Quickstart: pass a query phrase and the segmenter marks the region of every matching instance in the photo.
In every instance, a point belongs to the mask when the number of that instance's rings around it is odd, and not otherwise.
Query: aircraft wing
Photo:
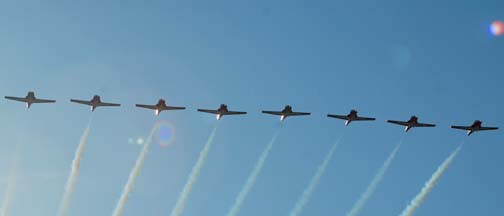
[[[149,109],[153,109],[153,110],[157,109],[157,106],[153,105],[146,105],[140,104],[136,104],[136,107],[144,108]]]
[[[434,127],[437,125],[433,124],[422,123],[418,123],[418,124],[414,126],[419,127]]]
[[[69,101],[76,103],[87,105],[91,105],[90,106],[93,104],[89,101],[82,100],[72,99]]]
[[[97,106],[120,106],[120,104],[111,103],[107,103],[101,102],[102,103],[98,103]]]
[[[276,115],[284,115],[284,113],[283,112],[275,111],[263,111],[261,112],[265,114]]]
[[[9,96],[5,96],[5,100],[6,99],[22,102],[27,102],[26,98],[14,97]]]
[[[232,111],[227,111],[229,112],[224,113],[224,115],[243,115],[248,113],[246,112]]]
[[[300,112],[293,112],[287,115],[292,116],[298,116],[309,115],[312,113]]]
[[[454,129],[467,130],[472,130],[472,128],[467,126],[452,126],[450,127]]]
[[[218,114],[218,110],[214,110],[202,109],[197,109],[198,112],[202,112],[214,114]]]
[[[478,130],[496,130],[499,128],[497,127],[482,127]]]
[[[166,110],[184,110],[187,108],[183,107],[169,106],[167,106],[163,109]]]
[[[36,99],[32,102],[35,103],[53,103],[57,102],[55,100],[41,99]]]
[[[377,120],[375,118],[365,117],[356,117],[358,118],[354,119],[354,121],[372,121]]]
[[[327,117],[339,119],[346,120],[348,120],[348,117],[345,115],[338,115],[328,114]]]
[[[405,126],[408,126],[408,122],[399,121],[391,120],[386,121],[389,123]]]

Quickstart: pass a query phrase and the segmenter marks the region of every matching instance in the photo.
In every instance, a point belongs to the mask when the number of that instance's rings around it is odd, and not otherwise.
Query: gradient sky
[[[113,210],[141,147],[127,140],[146,136],[157,121],[168,121],[175,129],[175,141],[168,147],[153,145],[123,215],[169,215],[196,159],[216,122],[214,116],[195,112],[196,108],[214,108],[226,102],[230,109],[248,111],[250,115],[224,117],[217,132],[215,142],[187,204],[184,216],[225,215],[241,188],[258,157],[279,124],[276,117],[261,115],[261,109],[276,110],[289,103],[295,110],[312,112],[313,116],[287,119],[280,135],[255,186],[243,206],[241,216],[287,215],[335,140],[343,135],[342,142],[303,215],[342,215],[350,209],[403,134],[403,128],[385,123],[387,119],[407,120],[413,114],[420,116],[420,121],[438,123],[438,128],[414,129],[406,135],[403,146],[382,183],[363,211],[362,216],[397,215],[418,192],[437,167],[463,139],[466,143],[459,156],[418,211],[416,215],[500,215],[504,210],[501,199],[503,193],[504,131],[477,133],[467,139],[464,132],[448,129],[450,124],[469,124],[478,119],[490,126],[503,126],[504,37],[494,37],[488,32],[491,21],[504,19],[504,1],[495,0],[443,1],[360,0],[356,1],[229,1],[84,1],[52,2],[7,0],[0,2],[0,95],[24,96],[31,89],[40,97],[59,100],[55,105],[35,104],[28,112],[22,103],[0,100],[1,137],[0,157],[0,197],[4,193],[13,156],[18,152],[18,182],[10,215],[56,215],[75,149],[91,115],[87,107],[69,103],[70,98],[90,99],[93,94],[101,94],[103,100],[123,103],[121,108],[98,108],[94,114],[92,126],[70,212],[72,216],[109,215]],[[154,103],[164,97],[169,104],[188,106],[186,111],[164,112],[157,118],[151,111],[134,108],[134,103]],[[376,122],[366,123],[356,122],[345,129],[344,122],[324,117],[328,113],[345,114],[355,107],[362,115],[379,118]]]

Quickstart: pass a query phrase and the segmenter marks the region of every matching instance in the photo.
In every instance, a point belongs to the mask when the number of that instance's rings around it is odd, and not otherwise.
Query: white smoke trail
[[[361,211],[368,200],[373,194],[379,184],[383,178],[389,167],[396,155],[402,144],[402,139],[393,150],[390,154],[386,161],[383,164],[378,171],[365,191],[354,205],[350,212],[347,213],[347,216],[357,216]]]
[[[460,150],[462,146],[462,143],[438,168],[431,177],[425,184],[418,195],[413,199],[400,215],[403,216],[412,216],[417,209],[424,201],[429,194],[433,189],[444,173],[449,167],[457,155]]]
[[[334,144],[326,156],[323,162],[318,168],[317,172],[316,173],[311,180],[309,184],[298,201],[293,209],[290,214],[290,216],[296,216],[300,215],[306,204],[307,204],[311,197],[323,174],[324,174],[325,170],[329,163],[335,151],[339,145],[341,138],[334,143]]]
[[[129,177],[121,195],[121,196],[114,211],[112,215],[114,216],[118,216],[122,215],[126,203],[132,190],[137,178],[138,177],[140,173],[151,143],[152,143],[152,139],[156,131],[159,127],[157,123],[151,130],[147,139],[139,155],[133,168],[130,173]]]
[[[177,216],[181,215],[185,207],[189,195],[192,190],[193,186],[196,182],[210,150],[216,133],[217,127],[218,126],[214,127],[214,128],[203,149],[200,153],[199,157],[190,174],[188,180],[185,185],[182,191],[174,208],[171,213],[171,216]]]
[[[3,202],[1,208],[1,216],[8,216],[9,212],[10,204],[13,198],[16,185],[17,165],[17,159],[15,158],[9,175],[6,192],[5,193]]]
[[[240,210],[243,203],[248,194],[254,185],[256,180],[259,175],[272,148],[279,134],[280,131],[279,128],[263,151],[255,165],[253,170],[250,174],[245,184],[236,199],[234,204],[227,214],[229,216],[236,216]]]
[[[84,150],[85,145],[86,145],[90,129],[90,122],[86,128],[82,136],[79,144],[76,151],[71,167],[71,171],[69,177],[67,181],[66,186],[61,203],[59,208],[58,215],[61,216],[67,216],[69,207],[71,199],[75,186],[79,172],[80,166],[80,162],[82,158]]]

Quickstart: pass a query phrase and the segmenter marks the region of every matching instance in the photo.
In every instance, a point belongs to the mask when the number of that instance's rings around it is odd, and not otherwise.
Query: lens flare
[[[493,35],[496,36],[502,36],[504,33],[504,22],[498,21],[494,21],[490,26],[490,30]]]
[[[136,141],[136,144],[139,145],[143,145],[145,141],[143,137],[138,137]]]
[[[159,125],[156,137],[158,142],[161,147],[167,147],[171,145],[174,142],[175,138],[175,127],[170,123],[165,121],[161,121],[160,123],[159,121]]]

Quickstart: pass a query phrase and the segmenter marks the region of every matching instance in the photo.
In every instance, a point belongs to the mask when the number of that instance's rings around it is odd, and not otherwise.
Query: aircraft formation
[[[94,95],[91,100],[71,99],[70,102],[90,106],[90,110],[94,112],[97,107],[118,107],[122,104],[115,103],[103,102],[99,95]],[[34,91],[29,91],[25,97],[21,97],[5,96],[5,99],[12,100],[25,103],[28,110],[33,104],[42,103],[56,103],[56,100],[46,99],[41,99],[36,97]],[[187,107],[173,106],[167,106],[165,99],[159,99],[157,103],[153,105],[141,104],[136,104],[136,107],[154,110],[156,115],[159,115],[162,111],[175,110],[185,110]],[[409,120],[405,121],[391,120],[387,120],[388,123],[399,125],[405,127],[405,133],[416,127],[436,127],[436,124],[424,123],[420,123],[417,116],[412,116]],[[351,110],[349,114],[345,115],[328,114],[327,117],[344,120],[347,127],[352,121],[375,121],[377,118],[359,116],[357,110]],[[229,115],[244,115],[248,112],[238,111],[229,111],[227,104],[221,104],[218,109],[197,109],[197,111],[216,115],[216,119],[219,120],[224,116]],[[282,111],[262,111],[262,113],[270,115],[280,116],[280,120],[283,121],[288,117],[303,116],[312,115],[308,112],[294,112],[291,105],[286,105]],[[464,126],[454,125],[450,128],[466,131],[468,136],[469,136],[475,132],[490,130],[498,130],[498,127],[487,127],[482,125],[482,121],[476,119],[470,126]]]

